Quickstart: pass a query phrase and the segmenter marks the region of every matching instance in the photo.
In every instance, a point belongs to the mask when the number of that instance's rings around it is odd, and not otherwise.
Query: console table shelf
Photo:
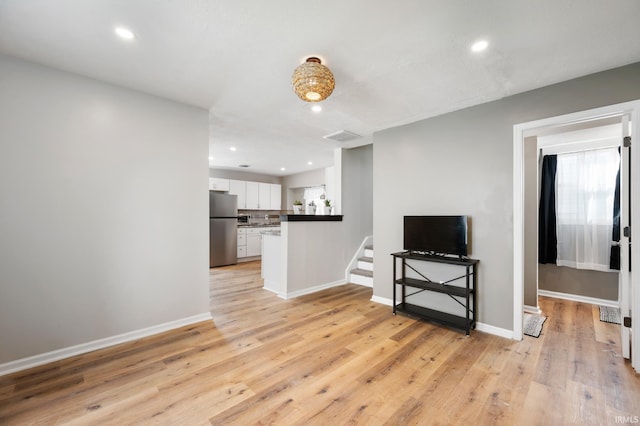
[[[475,326],[475,322],[470,319],[468,320],[464,317],[450,314],[439,311],[408,303],[401,303],[396,305],[395,310],[398,312],[403,313],[409,316],[415,316],[421,319],[428,319],[441,324],[463,330]]]
[[[471,329],[475,328],[477,315],[477,265],[479,261],[475,259],[466,259],[418,254],[409,252],[392,253],[393,259],[393,275],[394,279],[393,292],[394,305],[393,310],[394,315],[398,312],[432,321],[448,326],[464,330],[468,336]],[[425,291],[446,294],[465,309],[465,316],[455,315],[407,302],[408,297]],[[441,263],[465,267],[465,273],[445,281],[434,282],[406,262],[412,260]],[[406,276],[407,268],[411,269],[424,279],[411,278]],[[400,303],[395,303],[397,286],[401,289]],[[397,260],[401,260],[401,278],[397,276]],[[464,280],[465,286],[449,284],[459,280]],[[407,295],[407,288],[416,289],[413,293]]]
[[[455,296],[464,297],[473,292],[473,288],[468,289],[464,287],[453,286],[430,281],[408,278],[401,278],[396,280],[396,284],[416,288],[447,294]]]

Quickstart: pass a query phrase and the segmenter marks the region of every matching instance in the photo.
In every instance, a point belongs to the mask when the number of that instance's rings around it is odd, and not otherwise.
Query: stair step
[[[356,260],[364,262],[373,263],[373,258],[371,257],[364,256],[359,258]]]
[[[356,265],[354,266],[358,269],[361,269],[369,271],[374,271],[374,265],[375,264],[364,261],[358,261]]]
[[[371,278],[373,278],[373,271],[364,270],[364,269],[357,268],[350,271],[351,274],[363,276]]]
[[[365,246],[365,250],[372,250],[372,251],[374,250],[374,246],[372,245],[367,245],[369,246]]]
[[[350,275],[349,279],[351,283],[362,285],[369,287],[373,287],[373,271],[364,270],[359,268],[357,268],[350,271]]]

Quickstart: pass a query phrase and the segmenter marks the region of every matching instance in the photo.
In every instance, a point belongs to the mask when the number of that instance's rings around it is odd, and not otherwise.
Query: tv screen
[[[445,254],[461,256],[467,256],[467,216],[404,216],[404,249],[413,252],[423,252],[431,254]]]

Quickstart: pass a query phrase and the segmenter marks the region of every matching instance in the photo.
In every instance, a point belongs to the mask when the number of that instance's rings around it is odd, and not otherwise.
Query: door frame
[[[640,125],[640,100],[627,102],[523,123],[513,125],[513,241],[514,252],[513,265],[514,294],[513,303],[513,339],[522,341],[523,335],[524,280],[524,139],[536,128],[549,127],[581,122],[618,115],[628,114],[632,117],[633,129],[633,135],[632,145],[638,145],[640,139],[638,129]],[[640,206],[640,185],[634,185],[631,189],[630,199],[631,209],[631,240],[636,240],[636,245],[631,247],[631,267],[633,271],[640,271]],[[632,330],[631,366],[640,373],[640,326],[636,325]],[[631,311],[637,325],[640,320],[640,287],[637,278],[632,285],[634,290],[631,295]],[[631,182],[640,182],[640,147],[632,148],[630,157],[631,169]]]

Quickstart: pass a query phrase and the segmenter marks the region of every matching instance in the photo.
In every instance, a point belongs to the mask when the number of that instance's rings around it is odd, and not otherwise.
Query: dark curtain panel
[[[612,241],[617,242],[621,241],[620,240],[620,167],[619,168],[616,179],[616,184],[614,197],[613,214],[613,222]],[[619,245],[612,245],[610,259],[610,268],[616,270],[620,270],[620,249]],[[620,148],[618,148],[618,152],[620,153]]]
[[[555,186],[557,163],[557,155],[545,155],[543,159],[541,179],[541,191],[539,207],[539,247],[538,262],[542,264],[550,263],[555,264],[557,257],[556,211],[555,200]]]

